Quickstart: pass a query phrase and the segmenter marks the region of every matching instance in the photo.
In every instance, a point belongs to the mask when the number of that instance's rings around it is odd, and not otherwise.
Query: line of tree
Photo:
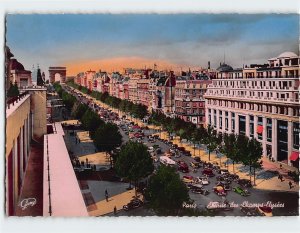
[[[75,97],[64,90],[59,83],[55,83],[54,87],[57,92],[61,97],[63,101],[67,108],[71,111],[71,115],[74,119],[78,119],[82,124],[83,128],[88,131],[90,136],[94,143],[98,151],[104,152],[107,154],[109,153],[122,144],[122,137],[116,125],[111,123],[105,123],[100,117],[97,113],[92,110],[85,104],[79,102]],[[111,167],[113,163],[112,156],[110,156]]]
[[[127,114],[131,115],[133,117],[141,119],[148,115],[148,111],[146,106],[141,104],[136,104],[128,100],[124,100],[113,96],[110,96],[108,92],[101,93],[97,91],[92,91],[71,81],[67,83],[67,84],[79,90],[84,93],[89,95],[106,104],[113,108],[115,108],[126,113]]]
[[[167,131],[169,135],[174,134],[180,137],[180,140],[185,139],[193,143],[195,151],[195,144],[200,144],[205,145],[208,152],[208,159],[211,160],[211,153],[215,151],[215,152],[224,154],[232,161],[233,171],[235,172],[235,163],[241,163],[246,166],[249,166],[250,170],[250,181],[253,173],[253,181],[255,185],[255,170],[261,167],[260,159],[262,155],[262,147],[261,143],[254,138],[249,139],[247,136],[242,135],[217,133],[217,131],[213,127],[209,125],[205,129],[203,126],[197,127],[193,123],[185,121],[179,118],[171,118],[166,116],[160,112],[153,111],[150,116],[148,122],[155,125],[160,126]]]

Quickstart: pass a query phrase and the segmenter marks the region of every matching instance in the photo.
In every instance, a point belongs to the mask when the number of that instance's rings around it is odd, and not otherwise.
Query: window
[[[250,131],[249,134],[250,132],[250,137],[253,137],[254,135],[254,116],[252,115],[249,116],[250,120]]]
[[[299,126],[300,124],[295,122],[293,124],[293,148],[298,150],[299,148],[299,132],[300,134]]]
[[[267,130],[266,128],[267,132],[267,140],[268,142],[272,142],[272,119],[268,118],[267,119]]]
[[[260,127],[258,126],[263,126],[263,118],[262,117],[258,117],[258,121],[257,126]],[[257,131],[258,139],[262,140],[262,132],[258,132],[258,128],[254,130],[256,130]],[[263,130],[265,130],[264,128]]]

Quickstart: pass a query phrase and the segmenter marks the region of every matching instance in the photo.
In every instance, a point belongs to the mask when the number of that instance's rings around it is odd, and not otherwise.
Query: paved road
[[[253,188],[249,188],[251,195],[247,197],[244,197],[232,191],[229,191],[226,197],[227,201],[232,202],[238,206],[231,211],[224,211],[216,213],[222,216],[226,215],[231,216],[241,216],[245,215],[240,211],[239,205],[246,201],[253,204],[260,203],[265,203],[269,201],[273,203],[283,203],[284,207],[282,208],[273,208],[273,215],[281,216],[298,215],[299,209],[298,203],[299,195],[298,193],[280,192],[260,190]],[[216,183],[216,179],[217,178],[213,177],[209,178],[210,184],[203,187],[208,190],[211,192],[206,196],[199,194],[195,194],[190,192],[190,197],[197,204],[197,208],[201,209],[205,209],[205,207],[208,203],[216,201],[222,201],[222,198],[215,194],[212,190]],[[149,147],[155,144],[159,145],[162,150],[162,154],[171,148],[170,146],[158,140],[154,143],[150,143],[147,139],[146,137],[141,141]],[[152,215],[152,212],[143,208],[139,208],[141,209],[122,213],[119,215],[139,215],[143,216]],[[192,171],[190,166],[190,172],[184,174],[179,172],[181,177],[184,175],[190,175],[195,177],[202,176],[201,171],[202,173],[203,168],[199,169],[196,173]],[[193,158],[186,156],[182,156],[179,158],[171,158],[176,161],[181,160],[188,164],[193,161]],[[119,126],[119,130],[123,138],[123,142],[125,143],[130,139]],[[153,134],[157,132],[152,129],[143,131],[146,136]],[[83,97],[76,96],[78,100],[86,104],[88,100]],[[238,186],[234,181],[231,186],[232,187]],[[155,167],[159,166],[159,163],[155,163]],[[138,132],[135,129],[134,132]],[[158,158],[161,155],[157,155]]]

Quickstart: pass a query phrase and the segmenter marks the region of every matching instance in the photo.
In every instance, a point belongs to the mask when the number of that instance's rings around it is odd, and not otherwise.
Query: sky
[[[67,66],[67,75],[76,75],[79,71],[93,70],[120,71],[127,67],[142,68],[146,67],[153,68],[153,63],[157,64],[158,69],[182,69],[202,67],[206,67],[209,60],[213,68],[217,68],[220,62],[224,61],[235,68],[241,67],[245,64],[256,63],[266,63],[269,58],[274,57],[285,51],[291,51],[298,54],[299,32],[299,16],[295,14],[9,14],[6,19],[7,23],[6,42],[15,56],[29,71],[33,64],[38,64],[48,77],[48,66]]]

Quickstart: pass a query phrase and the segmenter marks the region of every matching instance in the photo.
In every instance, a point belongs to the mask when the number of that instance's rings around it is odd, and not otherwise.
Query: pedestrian
[[[281,174],[280,177],[281,182],[283,182],[283,176]]]
[[[291,190],[293,188],[292,183],[293,182],[289,181],[289,186]]]
[[[105,190],[105,196],[107,203],[108,201],[108,192],[109,191]]]
[[[117,209],[115,205],[114,207],[114,213],[115,217],[117,213]]]
[[[280,164],[280,169],[282,169],[282,164]]]
[[[86,164],[88,164],[88,158],[86,158]]]

